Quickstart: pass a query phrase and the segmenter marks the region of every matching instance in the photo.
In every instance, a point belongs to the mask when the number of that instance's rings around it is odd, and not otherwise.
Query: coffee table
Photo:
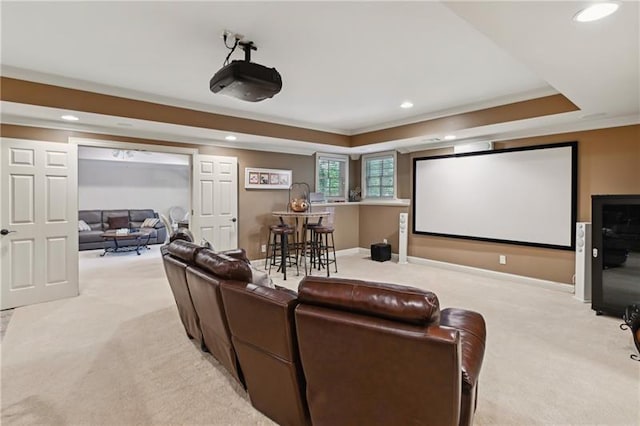
[[[100,256],[104,256],[109,252],[113,253],[135,251],[140,256],[140,247],[150,249],[148,245],[151,235],[151,231],[141,230],[130,231],[128,234],[117,234],[115,230],[107,230],[101,237],[106,241],[113,241],[115,246],[113,247],[105,247],[103,252]],[[135,240],[135,245],[132,244],[124,246],[120,246],[119,241],[123,241],[125,240]]]

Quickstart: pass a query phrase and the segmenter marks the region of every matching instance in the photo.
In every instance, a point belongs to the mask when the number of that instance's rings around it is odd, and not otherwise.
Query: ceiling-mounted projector
[[[238,43],[245,52],[245,60],[235,60],[221,68],[210,80],[210,90],[214,93],[218,93],[246,101],[253,102],[258,102],[270,98],[279,93],[282,87],[282,80],[278,71],[274,68],[269,68],[259,64],[250,62],[251,50],[258,50],[251,42],[239,42],[236,38],[236,42],[229,55],[230,56]]]

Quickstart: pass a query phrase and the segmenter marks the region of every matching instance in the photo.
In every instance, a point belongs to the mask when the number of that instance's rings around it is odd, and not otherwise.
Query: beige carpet
[[[16,309],[2,343],[2,424],[188,424],[257,425],[273,423],[252,408],[246,395],[209,355],[201,353],[186,337],[175,308],[156,247],[141,256],[126,254],[99,258],[96,252],[81,252],[81,295],[75,298]],[[456,306],[480,311],[486,318],[488,331],[487,351],[481,376],[476,424],[528,425],[533,424],[640,424],[640,363],[628,359],[634,349],[629,332],[620,331],[618,318],[596,317],[587,304],[578,303],[568,293],[418,265],[399,265],[390,262],[376,263],[357,255],[339,258],[339,276],[403,283],[436,291],[443,307]],[[277,277],[279,283],[295,289],[297,280],[294,274],[285,283]]]

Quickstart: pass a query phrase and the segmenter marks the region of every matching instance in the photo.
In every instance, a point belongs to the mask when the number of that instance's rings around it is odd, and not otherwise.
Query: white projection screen
[[[413,179],[413,233],[562,249],[574,249],[577,195],[577,142],[568,142],[557,144],[515,148],[485,152],[418,158],[414,158]]]

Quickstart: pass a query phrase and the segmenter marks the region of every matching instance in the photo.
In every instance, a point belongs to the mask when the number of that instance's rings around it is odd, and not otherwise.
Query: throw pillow
[[[129,228],[129,220],[127,216],[113,216],[108,218],[109,229],[114,229]]]
[[[272,281],[269,275],[265,272],[256,269],[254,266],[250,265],[252,273],[252,284],[266,287],[275,289],[275,286]]]
[[[159,223],[160,219],[156,218],[146,218],[143,222],[141,226],[141,227],[146,228],[153,228]]]
[[[83,220],[79,220],[78,226],[78,230],[81,231],[91,231],[91,227]]]

